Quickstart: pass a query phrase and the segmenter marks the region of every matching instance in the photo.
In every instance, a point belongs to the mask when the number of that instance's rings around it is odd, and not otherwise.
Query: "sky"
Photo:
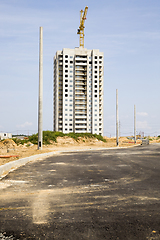
[[[0,132],[10,132],[13,134],[32,134],[38,132],[38,93],[39,71],[39,27],[43,26],[43,88],[43,130],[53,130],[53,58],[57,50],[61,50],[64,48],[74,48],[79,46],[79,35],[77,35],[77,30],[79,26],[80,10],[88,6],[87,19],[85,23],[85,48],[90,49],[98,49],[104,53],[104,135],[110,137],[116,136],[116,89],[118,89],[120,136],[133,135],[134,131],[134,105],[136,105],[136,126],[137,134],[141,132],[146,136],[150,135],[155,136],[160,135],[160,102],[159,98],[160,92],[160,0],[154,0],[83,0],[79,1],[75,0],[0,0]]]

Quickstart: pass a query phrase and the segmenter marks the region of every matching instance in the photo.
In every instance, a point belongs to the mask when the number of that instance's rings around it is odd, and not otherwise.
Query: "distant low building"
[[[12,138],[12,134],[10,133],[0,133],[0,140],[11,138]]]

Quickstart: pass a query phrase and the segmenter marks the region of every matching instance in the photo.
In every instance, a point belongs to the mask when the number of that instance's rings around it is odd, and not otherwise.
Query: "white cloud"
[[[142,116],[148,116],[148,113],[144,112],[137,112],[137,115]]]
[[[15,126],[19,128],[23,128],[34,125],[30,122],[25,122],[25,123],[18,125]]]
[[[143,129],[151,129],[151,127],[149,127],[147,121],[137,121],[137,125],[136,123],[138,129],[142,130]]]

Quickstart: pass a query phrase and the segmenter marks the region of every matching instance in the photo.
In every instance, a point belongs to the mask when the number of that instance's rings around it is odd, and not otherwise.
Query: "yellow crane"
[[[84,28],[84,22],[85,22],[88,9],[88,8],[86,5],[84,12],[82,9],[80,12],[80,25],[78,30],[77,33],[78,34],[80,35],[80,47],[84,47],[84,30],[85,26]]]

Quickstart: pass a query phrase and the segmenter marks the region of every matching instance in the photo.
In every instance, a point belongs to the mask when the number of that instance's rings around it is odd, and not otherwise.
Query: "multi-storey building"
[[[54,60],[54,131],[59,131],[65,133],[73,132],[78,133],[88,133],[99,134],[103,135],[103,53],[98,50],[87,50],[86,48],[78,47],[80,48],[70,49],[65,48],[61,51],[57,51]]]

